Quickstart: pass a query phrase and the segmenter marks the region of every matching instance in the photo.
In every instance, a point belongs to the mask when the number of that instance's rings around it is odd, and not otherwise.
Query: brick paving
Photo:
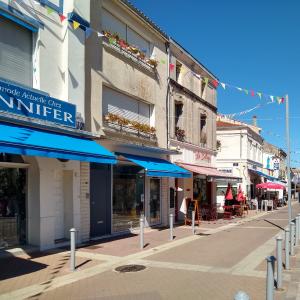
[[[246,219],[222,220],[215,222],[203,222],[198,230],[199,235],[192,236],[190,227],[180,226],[175,228],[174,233],[176,237],[175,242],[168,242],[169,231],[160,229],[148,230],[145,234],[145,242],[150,244],[143,250],[139,249],[139,237],[135,235],[125,238],[101,240],[78,250],[78,264],[83,263],[81,269],[71,274],[68,269],[69,258],[66,252],[50,254],[42,256],[17,258],[25,261],[15,260],[14,264],[6,264],[6,268],[2,275],[8,277],[0,282],[0,299],[149,299],[233,299],[233,295],[239,290],[244,290],[254,299],[265,299],[265,277],[266,269],[265,256],[274,252],[275,242],[274,236],[281,232],[283,227],[287,225],[287,208],[266,214],[258,214],[256,220],[252,211]],[[114,271],[115,267],[131,263],[138,263],[146,266],[146,270],[135,273],[119,273]],[[298,288],[299,284],[291,286],[289,282],[284,281],[285,291],[276,293],[276,300],[291,299],[285,297],[293,295]],[[23,265],[24,274],[14,274],[12,270]],[[296,214],[300,210],[298,204],[294,204],[293,208]],[[284,272],[289,276],[295,276],[291,272]],[[9,272],[9,265],[15,265]],[[32,263],[30,267],[25,263]],[[7,295],[8,290],[13,293]]]

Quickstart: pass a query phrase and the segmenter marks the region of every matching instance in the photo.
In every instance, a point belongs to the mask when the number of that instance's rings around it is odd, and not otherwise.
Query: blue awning
[[[140,166],[144,168],[147,176],[160,177],[167,177],[184,178],[188,178],[192,177],[192,173],[180,167],[165,160],[156,158],[139,156],[129,154],[119,153],[118,154],[120,155]]]
[[[250,171],[255,173],[260,176],[264,177],[269,180],[272,181],[278,181],[278,178],[276,178],[272,176],[269,175],[257,170],[251,169],[247,169]]]
[[[39,156],[62,159],[75,160],[100,163],[115,164],[116,162],[116,157],[110,152],[100,145],[93,141],[88,139],[76,137],[64,134],[48,132],[42,130],[29,128],[16,125],[0,123],[0,152],[23,155],[34,156]]]

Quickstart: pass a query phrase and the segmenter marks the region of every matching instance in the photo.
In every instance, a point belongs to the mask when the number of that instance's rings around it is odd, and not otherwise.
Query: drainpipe
[[[170,146],[170,136],[169,138],[170,132],[169,118],[170,106],[170,67],[169,67],[171,62],[170,49],[170,44],[168,41],[166,44],[166,50],[168,55],[167,72],[167,91],[166,104],[166,108],[167,126],[167,147],[169,150]]]

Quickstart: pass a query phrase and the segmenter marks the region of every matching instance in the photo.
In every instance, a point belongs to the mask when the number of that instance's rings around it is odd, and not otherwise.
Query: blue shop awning
[[[276,178],[272,176],[269,175],[257,170],[251,169],[247,169],[250,171],[260,176],[264,177],[269,180],[272,181],[278,181],[278,178]]]
[[[100,145],[93,141],[88,139],[76,137],[59,133],[46,132],[46,131],[9,124],[0,123],[0,152],[23,155],[34,156],[39,156],[62,159],[75,160],[100,163],[115,164],[116,162],[116,157],[110,152]]]
[[[162,159],[132,155],[131,154],[117,153],[120,155],[131,161],[136,164],[139,165],[145,169],[145,172],[147,176],[159,177],[167,177],[184,178],[188,178],[192,177],[192,173],[168,161]]]

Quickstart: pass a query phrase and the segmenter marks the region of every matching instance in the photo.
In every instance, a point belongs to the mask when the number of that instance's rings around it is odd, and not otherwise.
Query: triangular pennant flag
[[[49,15],[55,11],[51,8],[47,6],[47,14]]]
[[[204,79],[205,85],[208,85],[209,79],[210,78],[205,77]]]
[[[285,100],[283,96],[281,99],[281,103],[284,103]]]
[[[212,83],[216,89],[218,87],[219,83],[217,80],[213,80]]]
[[[254,97],[255,95],[255,93],[252,89],[251,91],[251,96]]]
[[[97,32],[97,36],[99,37],[103,37],[105,35],[99,32]]]
[[[280,97],[276,97],[278,104],[282,103],[281,102],[281,98]]]
[[[171,72],[174,70],[175,66],[174,64],[170,63],[169,67]]]
[[[59,15],[60,21],[63,22],[67,17],[63,15]]]
[[[236,88],[240,91],[242,91],[242,88],[238,87]]]
[[[88,27],[87,27],[85,31],[85,38],[87,39],[91,34],[92,33],[92,29]]]
[[[257,94],[261,100],[262,97],[262,93],[261,92],[257,92]]]
[[[248,96],[249,92],[249,91],[245,89],[244,88],[244,91]]]
[[[162,58],[160,62],[163,64],[165,64],[167,62],[163,59]]]
[[[273,101],[274,103],[274,96],[271,95],[270,98],[272,103]]]
[[[226,88],[226,84],[224,83],[220,83],[223,89],[225,90]]]
[[[110,37],[109,40],[110,45],[111,44],[115,44],[116,42],[116,40],[114,38]]]
[[[76,21],[73,21],[73,28],[76,30],[80,25],[80,23]]]

